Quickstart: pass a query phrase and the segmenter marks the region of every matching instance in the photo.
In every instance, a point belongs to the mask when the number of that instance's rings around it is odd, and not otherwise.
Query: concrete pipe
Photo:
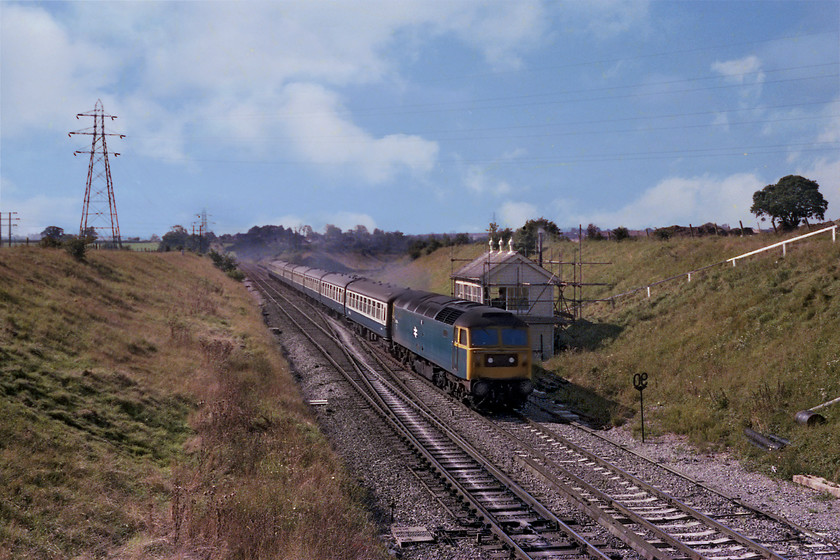
[[[825,423],[826,421],[825,417],[815,412],[815,411],[835,404],[840,403],[840,397],[834,399],[811,408],[807,410],[803,410],[796,413],[795,418],[796,422],[803,425],[813,426],[813,425]]]
[[[825,417],[811,410],[803,410],[796,413],[795,418],[796,422],[802,425],[813,426],[819,424],[825,423],[826,421]]]

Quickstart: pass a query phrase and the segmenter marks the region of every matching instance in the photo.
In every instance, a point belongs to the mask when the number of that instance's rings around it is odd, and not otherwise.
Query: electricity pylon
[[[85,195],[79,233],[80,237],[85,237],[92,231],[103,230],[107,233],[110,228],[110,240],[121,248],[121,240],[106,140],[106,136],[117,136],[124,138],[124,134],[105,133],[105,118],[115,119],[118,117],[105,114],[103,108],[101,100],[97,100],[94,110],[90,112],[77,114],[75,118],[84,117],[94,117],[93,128],[75,132],[70,132],[68,136],[77,135],[92,135],[91,150],[75,150],[74,156],[78,154],[90,154]],[[108,221],[107,215],[110,219],[110,225],[99,225]],[[121,154],[114,152],[115,157]]]

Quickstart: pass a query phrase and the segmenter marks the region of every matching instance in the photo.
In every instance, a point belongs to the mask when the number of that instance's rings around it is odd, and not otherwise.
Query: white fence
[[[803,235],[781,242],[741,255],[729,259],[725,262],[731,262],[734,267],[737,260],[769,250],[781,246],[782,248],[783,256],[786,255],[786,245],[816,235],[831,231],[832,238],[832,242],[836,242],[836,233],[837,227],[836,225]]]
[[[706,270],[710,268],[731,262],[734,267],[738,260],[747,257],[773,249],[781,246],[783,255],[786,255],[786,246],[791,243],[797,242],[806,238],[825,233],[831,231],[832,242],[836,242],[837,232],[837,224],[823,229],[793,238],[753,251],[715,263],[708,265],[704,267],[680,274],[655,282],[654,283],[603,299],[597,300],[590,300],[589,303],[606,302],[614,303],[617,299],[631,295],[642,291],[646,291],[647,297],[651,298],[651,288],[678,279],[686,277],[689,283],[692,279],[692,275]]]

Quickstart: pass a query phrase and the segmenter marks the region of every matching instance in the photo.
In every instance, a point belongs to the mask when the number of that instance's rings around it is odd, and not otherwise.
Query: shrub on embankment
[[[301,400],[286,365],[261,320],[259,310],[244,287],[213,267],[209,260],[194,255],[90,251],[82,263],[59,249],[19,248],[0,252],[0,558],[120,557],[125,558],[374,558],[382,554],[360,503],[361,496],[335,458]]]

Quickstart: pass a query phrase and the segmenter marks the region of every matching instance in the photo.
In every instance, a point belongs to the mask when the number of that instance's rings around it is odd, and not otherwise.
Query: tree
[[[561,232],[559,228],[554,222],[543,217],[535,220],[527,220],[525,224],[517,230],[514,236],[514,242],[518,249],[527,255],[535,253],[537,250],[540,229],[545,235],[543,240],[547,241],[550,239],[555,240],[560,238]]]
[[[59,241],[63,238],[64,234],[63,228],[56,226],[49,226],[41,232],[41,238],[48,238],[52,240]]]
[[[626,227],[620,226],[613,230],[613,235],[616,241],[620,241],[631,238],[629,231]]]
[[[159,251],[182,250],[186,248],[190,248],[190,236],[186,229],[180,225],[174,225],[163,237],[159,245]]]
[[[45,248],[56,248],[60,247],[65,236],[63,228],[55,226],[49,226],[41,232],[41,238],[39,242],[40,247]]]
[[[790,230],[796,228],[802,220],[813,217],[823,221],[828,203],[819,191],[819,186],[817,182],[797,175],[789,175],[781,179],[775,184],[768,185],[753,194],[753,204],[750,211],[763,221],[769,216],[775,231],[777,219],[783,230]]]
[[[603,240],[604,236],[601,231],[599,227],[594,224],[590,223],[586,230],[586,237],[591,240]]]

